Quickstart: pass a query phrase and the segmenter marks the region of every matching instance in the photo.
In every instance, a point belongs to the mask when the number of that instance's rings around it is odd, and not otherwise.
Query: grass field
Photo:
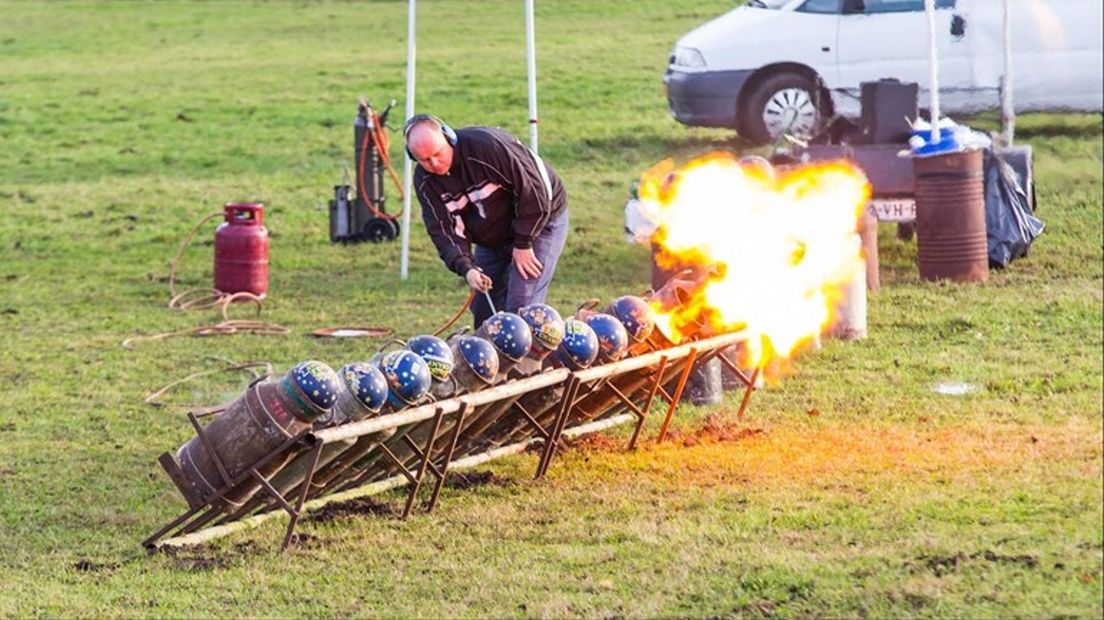
[[[413,226],[410,280],[399,282],[399,247],[329,245],[325,202],[350,156],[356,97],[382,102],[404,93],[406,2],[0,2],[0,327],[0,617],[452,616],[1102,617],[1104,589],[1102,451],[1102,124],[1100,115],[1028,115],[1020,118],[1018,139],[1035,146],[1040,214],[1049,227],[1028,258],[975,287],[920,282],[914,247],[881,230],[882,290],[870,299],[870,338],[850,344],[833,341],[796,361],[789,376],[756,395],[746,429],[708,424],[734,409],[682,410],[675,442],[626,454],[613,439],[585,441],[554,463],[547,479],[531,482],[535,456],[522,455],[484,466],[486,485],[446,491],[436,513],[404,521],[356,514],[304,522],[305,544],[281,557],[278,522],[199,550],[148,557],[137,543],[184,507],[154,459],[190,437],[185,407],[226,402],[241,392],[246,378],[221,374],[170,393],[171,408],[151,408],[141,398],[167,382],[221,363],[211,357],[269,360],[281,370],[310,357],[335,365],[369,357],[376,342],[312,340],[310,329],[341,324],[378,324],[407,336],[435,329],[463,301],[466,289],[440,266],[420,224]],[[538,2],[542,154],[562,174],[571,196],[572,230],[549,301],[562,308],[647,287],[647,251],[622,242],[620,209],[632,178],[660,159],[741,146],[728,132],[686,129],[668,117],[659,78],[676,36],[733,5],[728,2]],[[525,135],[524,17],[520,1],[438,1],[420,3],[418,107],[457,124],[496,124]],[[177,244],[199,218],[231,200],[262,200],[272,236],[272,282],[264,317],[294,330],[286,337],[176,338],[121,348],[124,338],[215,322],[216,315],[167,310],[167,269]],[[211,248],[197,241],[183,258],[184,285],[210,283]],[[942,382],[967,382],[979,389],[962,397],[933,392]],[[973,120],[992,130],[993,116]]]

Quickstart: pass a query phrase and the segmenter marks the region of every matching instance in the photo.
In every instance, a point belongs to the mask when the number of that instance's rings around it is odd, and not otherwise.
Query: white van
[[[927,106],[929,30],[923,0],[753,0],[701,26],[677,40],[664,77],[671,115],[686,126],[731,127],[754,142],[767,143],[784,132],[808,136],[830,115],[859,116],[860,83],[889,77],[921,85],[921,106]],[[1102,57],[1102,0],[1011,0],[1013,43],[1013,95],[1016,111],[1067,109],[1099,112],[1104,107]],[[936,25],[941,109],[951,115],[998,107],[1003,60],[1003,0],[936,0]]]

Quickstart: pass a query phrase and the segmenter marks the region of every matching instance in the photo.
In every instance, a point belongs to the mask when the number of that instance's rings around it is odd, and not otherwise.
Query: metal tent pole
[[[935,0],[925,0],[925,7],[927,16],[929,36],[929,58],[930,80],[929,84],[930,98],[930,118],[932,127],[931,142],[935,144],[941,141],[941,132],[939,127],[940,107],[939,97],[938,64],[935,11]]]
[[[404,188],[401,236],[400,276],[403,281],[409,278],[409,255],[410,217],[412,201],[412,186],[413,164],[404,147]],[[407,65],[405,115],[404,121],[408,121],[414,114],[415,92],[416,38],[416,0],[409,0],[408,9],[408,40]]]
[[[535,48],[535,33],[534,0],[526,0],[525,6],[527,52],[528,105],[529,119],[530,147],[534,153],[538,153],[538,125]]]
[[[1003,35],[1004,63],[1001,90],[1001,97],[1002,139],[1006,148],[1013,145],[1015,126],[1015,115],[1013,101],[1013,84],[1012,37],[1010,0],[1003,0]]]

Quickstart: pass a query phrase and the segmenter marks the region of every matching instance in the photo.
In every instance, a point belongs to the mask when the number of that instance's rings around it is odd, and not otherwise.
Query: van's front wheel
[[[800,138],[808,138],[814,135],[820,127],[823,115],[817,86],[805,76],[796,73],[784,72],[771,75],[754,85],[749,95],[741,100],[744,104],[737,111],[737,131],[746,138],[757,144],[766,144],[776,140],[785,133]]]

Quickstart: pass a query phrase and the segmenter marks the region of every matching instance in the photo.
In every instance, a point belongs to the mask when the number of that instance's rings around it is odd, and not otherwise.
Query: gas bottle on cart
[[[224,293],[247,292],[263,298],[268,288],[269,239],[267,229],[263,226],[264,206],[260,203],[227,203],[224,207],[225,221],[216,228],[215,242],[214,287]]]

